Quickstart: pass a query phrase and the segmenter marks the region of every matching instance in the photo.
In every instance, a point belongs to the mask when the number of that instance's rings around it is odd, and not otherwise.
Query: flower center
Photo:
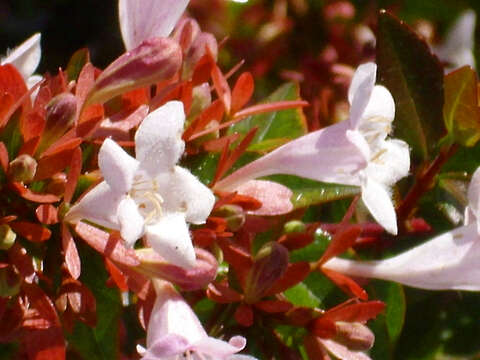
[[[392,129],[390,120],[384,117],[378,116],[375,117],[371,117],[362,122],[359,128],[360,131],[370,146],[372,157],[376,157],[376,155],[380,147],[381,142],[386,139],[386,138]]]
[[[162,206],[164,201],[161,195],[158,193],[159,187],[155,179],[147,179],[140,175],[136,175],[131,189],[129,193],[136,203],[139,211],[144,218],[146,224],[157,222],[163,215]]]

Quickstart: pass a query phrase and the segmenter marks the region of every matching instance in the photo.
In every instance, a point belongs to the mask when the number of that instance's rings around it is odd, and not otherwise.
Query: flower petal
[[[118,220],[120,224],[120,232],[122,237],[126,242],[128,246],[133,246],[137,239],[138,239],[142,236],[144,229],[144,219],[138,210],[137,204],[135,202],[131,197],[125,197],[120,203],[118,207]]]
[[[375,63],[369,62],[359,66],[356,70],[350,84],[348,92],[348,100],[351,105],[353,104],[353,100],[355,96],[359,90],[362,84],[369,84],[369,87],[373,88],[375,84],[377,67]]]
[[[373,159],[369,162],[366,170],[367,176],[379,183],[387,186],[391,186],[404,177],[408,175],[410,168],[410,157],[408,144],[401,140],[395,139],[389,139],[391,140],[382,141],[378,155],[373,155]]]
[[[397,234],[397,226],[395,210],[389,193],[383,185],[370,178],[366,178],[365,182],[362,186],[362,200],[375,220],[389,232],[395,235]]]
[[[125,194],[113,191],[109,185],[104,180],[87,193],[78,203],[73,206],[65,216],[65,220],[69,222],[77,222],[83,219],[88,220],[97,224],[103,226],[113,229],[119,229],[119,223],[117,215],[117,209],[121,201],[125,198]]]
[[[138,161],[125,152],[117,143],[107,137],[101,147],[98,156],[98,161],[99,167],[105,180],[114,191],[121,193],[127,193],[132,188],[133,178],[137,169],[139,164]]]
[[[354,75],[349,91],[349,101],[351,105],[349,118],[348,120],[350,129],[356,129],[359,125],[363,117],[364,112],[368,104],[369,104],[371,95],[374,88],[376,76],[376,64],[372,63],[366,63],[358,67]]]
[[[468,205],[465,212],[466,213],[465,220],[465,224],[468,225],[469,223],[477,221],[480,227],[480,221],[478,221],[480,218],[480,168],[479,166],[472,176],[468,190],[467,197],[468,195]],[[480,228],[479,233],[480,235]]]
[[[223,359],[228,356],[236,353],[242,350],[246,346],[246,341],[244,337],[240,336],[235,336],[228,342],[224,341],[211,337],[206,337],[195,343],[191,350],[207,355],[212,358],[217,359]]]
[[[353,351],[349,349],[345,346],[330,339],[323,339],[319,338],[319,342],[326,348],[329,353],[333,354],[336,358],[344,360],[371,360],[371,358],[364,353],[359,351]]]
[[[237,188],[238,194],[249,196],[254,198],[262,203],[262,205],[259,209],[249,212],[250,214],[264,216],[274,216],[288,213],[293,210],[293,206],[291,199],[293,192],[285,186],[275,182],[262,180],[251,180],[244,183]]]
[[[187,222],[195,224],[201,224],[205,222],[211,211],[215,202],[215,197],[210,189],[202,183],[192,174],[186,169],[176,165],[173,174],[167,173],[168,180],[161,195],[164,200],[164,208],[166,212],[185,212],[185,217]]]
[[[152,178],[161,172],[171,171],[183,153],[185,144],[181,138],[185,116],[182,102],[177,101],[170,101],[147,116],[140,125],[135,135],[136,155],[136,159],[141,163],[140,168],[145,170]]]
[[[155,37],[166,37],[170,34],[178,20],[183,13],[188,4],[189,0],[144,0],[140,1],[136,0],[119,0],[119,20],[122,35],[126,50],[130,50],[138,46],[143,41]]]
[[[377,85],[373,87],[368,104],[363,113],[362,117],[363,119],[376,118],[384,118],[392,122],[395,116],[395,103],[393,97],[388,89],[381,85]]]
[[[38,66],[41,58],[41,49],[40,45],[41,35],[40,33],[36,33],[20,45],[11,51],[5,58],[1,59],[1,65],[5,64],[10,63],[14,65],[26,80],[34,73]]]
[[[346,135],[349,129],[348,121],[344,121],[305,135],[282,146],[268,154],[246,165],[216,184],[215,188],[222,190],[233,190],[245,181],[273,174],[290,174],[326,182],[350,185],[360,185],[360,180],[356,173],[366,167],[367,163],[363,153],[356,144],[351,141],[351,137]]]
[[[184,214],[180,213],[172,213],[163,215],[160,220],[153,225],[146,225],[146,238],[152,248],[167,261],[175,265],[185,268],[190,268],[195,266],[195,254],[188,228],[185,219]]]
[[[147,350],[143,355],[142,360],[151,360],[166,359],[166,357],[171,357],[174,359],[178,358],[175,356],[182,354],[189,349],[189,341],[184,337],[180,335],[176,334],[166,334],[166,335],[158,339],[149,346]]]
[[[408,251],[389,259],[378,261],[352,261],[335,258],[324,264],[325,267],[348,275],[388,280],[419,288],[434,290],[459,290],[480,291],[480,240],[475,223],[467,226],[463,226],[436,237]]]

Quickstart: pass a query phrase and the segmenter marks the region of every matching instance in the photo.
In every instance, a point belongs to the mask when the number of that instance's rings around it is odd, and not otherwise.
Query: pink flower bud
[[[28,155],[24,154],[19,156],[10,162],[8,173],[9,178],[13,181],[17,182],[28,183],[32,181],[36,173],[37,167],[37,161],[32,157]]]
[[[335,324],[337,333],[335,339],[335,341],[344,345],[351,350],[358,351],[364,351],[368,350],[373,346],[375,339],[373,332],[366,326],[358,322],[351,323],[347,322],[337,321]]]
[[[228,230],[232,231],[236,231],[240,229],[244,225],[245,221],[245,213],[241,206],[234,205],[224,205],[214,211],[212,215],[218,217],[224,218],[226,221]]]
[[[116,96],[139,87],[144,87],[172,77],[177,73],[182,63],[182,52],[180,47],[176,41],[166,38],[153,38],[143,42],[136,48],[122,55],[105,69],[96,81],[95,85],[89,94],[86,101],[87,105],[94,103],[103,103]]]

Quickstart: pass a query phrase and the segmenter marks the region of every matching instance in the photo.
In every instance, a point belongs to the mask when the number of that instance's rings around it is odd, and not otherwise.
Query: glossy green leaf
[[[354,196],[360,193],[359,187],[327,183],[320,182],[291,175],[276,175],[268,177],[271,180],[277,182],[289,188],[293,193],[291,200],[294,208],[301,208],[347,198]]]
[[[76,51],[71,57],[66,69],[67,75],[69,81],[76,80],[85,64],[90,61],[90,56],[88,48],[84,48]]]
[[[442,110],[444,101],[443,86],[443,69],[437,58],[431,53],[427,44],[422,40],[405,24],[387,12],[383,11],[379,14],[377,40],[377,58],[379,82],[388,88],[394,97],[396,108],[396,115],[394,125],[394,136],[405,140],[411,148],[411,153],[414,160],[421,161],[429,159],[434,151],[439,141],[446,133],[444,126]]]
[[[375,297],[385,302],[387,305],[385,313],[385,320],[386,326],[390,340],[394,343],[396,342],[403,328],[406,310],[406,305],[405,296],[402,285],[392,282],[377,281],[373,283],[375,290]]]
[[[297,306],[301,306],[313,308],[320,306],[320,301],[309,289],[306,284],[300,283],[286,290],[284,294],[289,301],[293,304]]]
[[[270,150],[278,146],[283,142],[299,137],[307,133],[305,118],[301,109],[289,109],[251,116],[230,127],[228,133],[231,134],[237,132],[243,134],[247,134],[253,127],[258,127],[258,130],[248,149],[250,151],[255,151],[264,152]],[[279,88],[266,99],[265,103],[270,103],[278,101],[298,100],[300,99],[298,83],[286,83]]]
[[[478,105],[477,88],[477,77],[475,71],[467,65],[446,75],[444,81],[445,100],[444,109],[444,121],[450,136],[453,138],[456,143],[469,147],[474,146],[480,138],[480,114]]]

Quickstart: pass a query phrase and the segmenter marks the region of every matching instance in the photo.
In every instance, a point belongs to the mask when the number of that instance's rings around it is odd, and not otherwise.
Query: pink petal
[[[169,356],[173,357],[177,355],[183,354],[185,351],[189,350],[189,341],[184,337],[180,335],[176,334],[166,334],[166,335],[157,340],[152,344],[148,347],[147,351],[143,355],[142,360],[153,360],[164,359]]]
[[[211,337],[206,337],[195,343],[191,349],[198,352],[209,356],[215,359],[222,359],[230,355],[232,355],[242,350],[246,346],[246,341],[244,337],[239,336],[235,336],[228,342],[224,341]]]
[[[262,202],[262,207],[257,210],[250,212],[255,215],[269,215],[271,216],[285,214],[293,210],[293,206],[290,200],[293,194],[290,189],[280,184],[271,181],[257,180],[250,180],[241,185],[236,189],[239,194],[252,197]]]
[[[348,349],[347,347],[329,339],[319,339],[322,345],[332,354],[337,358],[343,360],[371,360],[371,358],[364,353],[359,351],[353,351]]]

